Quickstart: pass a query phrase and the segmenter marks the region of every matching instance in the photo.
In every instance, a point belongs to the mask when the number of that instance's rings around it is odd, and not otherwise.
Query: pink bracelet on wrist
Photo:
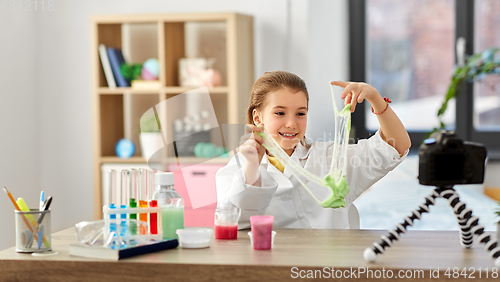
[[[389,107],[389,103],[393,102],[388,98],[387,97],[383,97],[383,100],[387,103],[386,106],[386,107],[382,112],[378,113],[374,112],[373,105],[371,108],[372,113],[377,114],[375,115],[380,115],[384,113],[388,108]]]

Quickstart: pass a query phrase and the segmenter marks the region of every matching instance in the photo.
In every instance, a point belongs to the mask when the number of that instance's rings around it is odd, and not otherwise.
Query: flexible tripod
[[[479,242],[485,244],[485,249],[490,252],[490,257],[495,260],[495,266],[500,267],[500,246],[498,246],[497,241],[488,234],[484,232],[484,227],[478,223],[479,218],[472,215],[472,210],[466,207],[465,202],[460,201],[458,193],[453,188],[453,186],[436,187],[432,194],[425,196],[425,203],[418,205],[419,209],[413,209],[410,217],[404,216],[404,223],[396,223],[396,229],[390,230],[388,236],[383,235],[379,243],[375,242],[372,248],[367,248],[364,252],[364,259],[370,262],[374,262],[377,256],[383,254],[386,248],[389,248],[395,241],[399,240],[401,234],[405,233],[408,226],[412,226],[414,221],[420,219],[423,213],[429,213],[429,206],[436,204],[434,199],[442,197],[446,199],[456,215],[460,228],[461,245],[469,249],[473,243],[473,236],[476,235]]]

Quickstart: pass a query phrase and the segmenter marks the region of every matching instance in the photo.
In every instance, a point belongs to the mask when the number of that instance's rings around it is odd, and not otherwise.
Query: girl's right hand
[[[247,164],[258,167],[259,166],[266,151],[262,144],[263,142],[263,138],[254,132],[259,132],[263,131],[263,129],[251,124],[247,124],[245,127],[246,134],[240,138],[240,153],[246,158]]]

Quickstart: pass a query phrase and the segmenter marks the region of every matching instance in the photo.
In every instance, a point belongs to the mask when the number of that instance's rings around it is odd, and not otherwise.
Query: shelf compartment
[[[164,42],[159,46],[164,46],[164,61],[165,77],[161,77],[166,83],[166,87],[180,87],[179,76],[179,61],[183,58],[214,58],[215,62],[212,67],[220,73],[221,77],[221,86],[227,86],[227,34],[226,21],[186,21],[184,22],[165,22],[163,27],[164,37]]]
[[[145,113],[151,108],[156,106],[159,102],[159,94],[123,94],[124,104],[124,137],[131,140],[135,145],[136,149],[133,156],[138,157],[142,157],[141,145],[140,138],[141,129],[140,128],[140,120],[144,113]]]
[[[97,24],[97,46],[95,46],[96,50],[100,44],[104,44],[106,47],[121,48],[122,44],[121,24]],[[103,87],[108,87],[107,83],[99,53],[100,52],[96,52],[97,58],[96,58],[99,64],[99,68],[98,86]]]
[[[159,102],[159,94],[127,94],[112,94],[100,96],[100,101],[101,149],[101,157],[116,157],[115,148],[116,144],[120,139],[125,138],[129,139],[134,143],[135,147],[134,157],[142,157],[139,137],[140,131],[140,126],[139,122],[142,115],[148,110]]]
[[[99,97],[100,105],[100,116],[101,156],[116,156],[115,149],[116,142],[124,136],[123,115],[123,95],[107,95]]]
[[[159,54],[158,24],[154,22],[152,23],[124,23],[121,28],[122,36],[122,50],[127,63],[132,63],[143,64],[147,59],[152,58],[159,59]]]
[[[221,76],[221,86],[227,86],[227,25],[225,21],[187,21],[185,24],[185,52],[187,58],[198,58],[215,59],[214,63],[211,67],[219,72]]]
[[[209,132],[202,133],[208,129],[218,128],[218,118],[223,122],[227,121],[227,116],[223,113],[227,104],[227,95],[221,94],[210,94],[206,96],[206,92],[203,91],[199,92],[192,92],[185,95],[172,94],[162,95],[166,100],[162,101],[159,109],[161,122],[166,141],[168,145],[167,152],[167,157],[175,157],[173,142],[176,138],[179,142],[188,142],[177,146],[179,156],[185,156],[193,153],[191,148],[198,142],[211,142],[222,147],[220,133],[216,134],[214,129]],[[209,113],[205,118],[202,113]]]
[[[125,59],[126,63],[143,64],[147,59],[152,58],[160,59],[159,58],[158,22],[138,23],[131,23],[127,22],[122,24],[98,24],[97,30],[98,36],[98,40],[97,45],[104,44],[107,48],[112,47],[121,50]],[[104,73],[101,60],[99,56],[98,60],[99,64],[99,79],[98,86],[102,88],[108,86]]]
[[[165,63],[164,61],[165,77],[161,80],[166,81],[166,86],[178,86],[179,76],[178,65],[180,59],[185,57],[185,43],[184,26],[184,22],[165,22],[164,25],[164,55]]]

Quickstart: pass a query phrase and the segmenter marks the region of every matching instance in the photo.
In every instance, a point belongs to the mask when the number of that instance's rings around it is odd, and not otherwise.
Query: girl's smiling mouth
[[[288,139],[293,139],[299,134],[297,133],[283,133],[279,132],[280,136],[281,136]]]

